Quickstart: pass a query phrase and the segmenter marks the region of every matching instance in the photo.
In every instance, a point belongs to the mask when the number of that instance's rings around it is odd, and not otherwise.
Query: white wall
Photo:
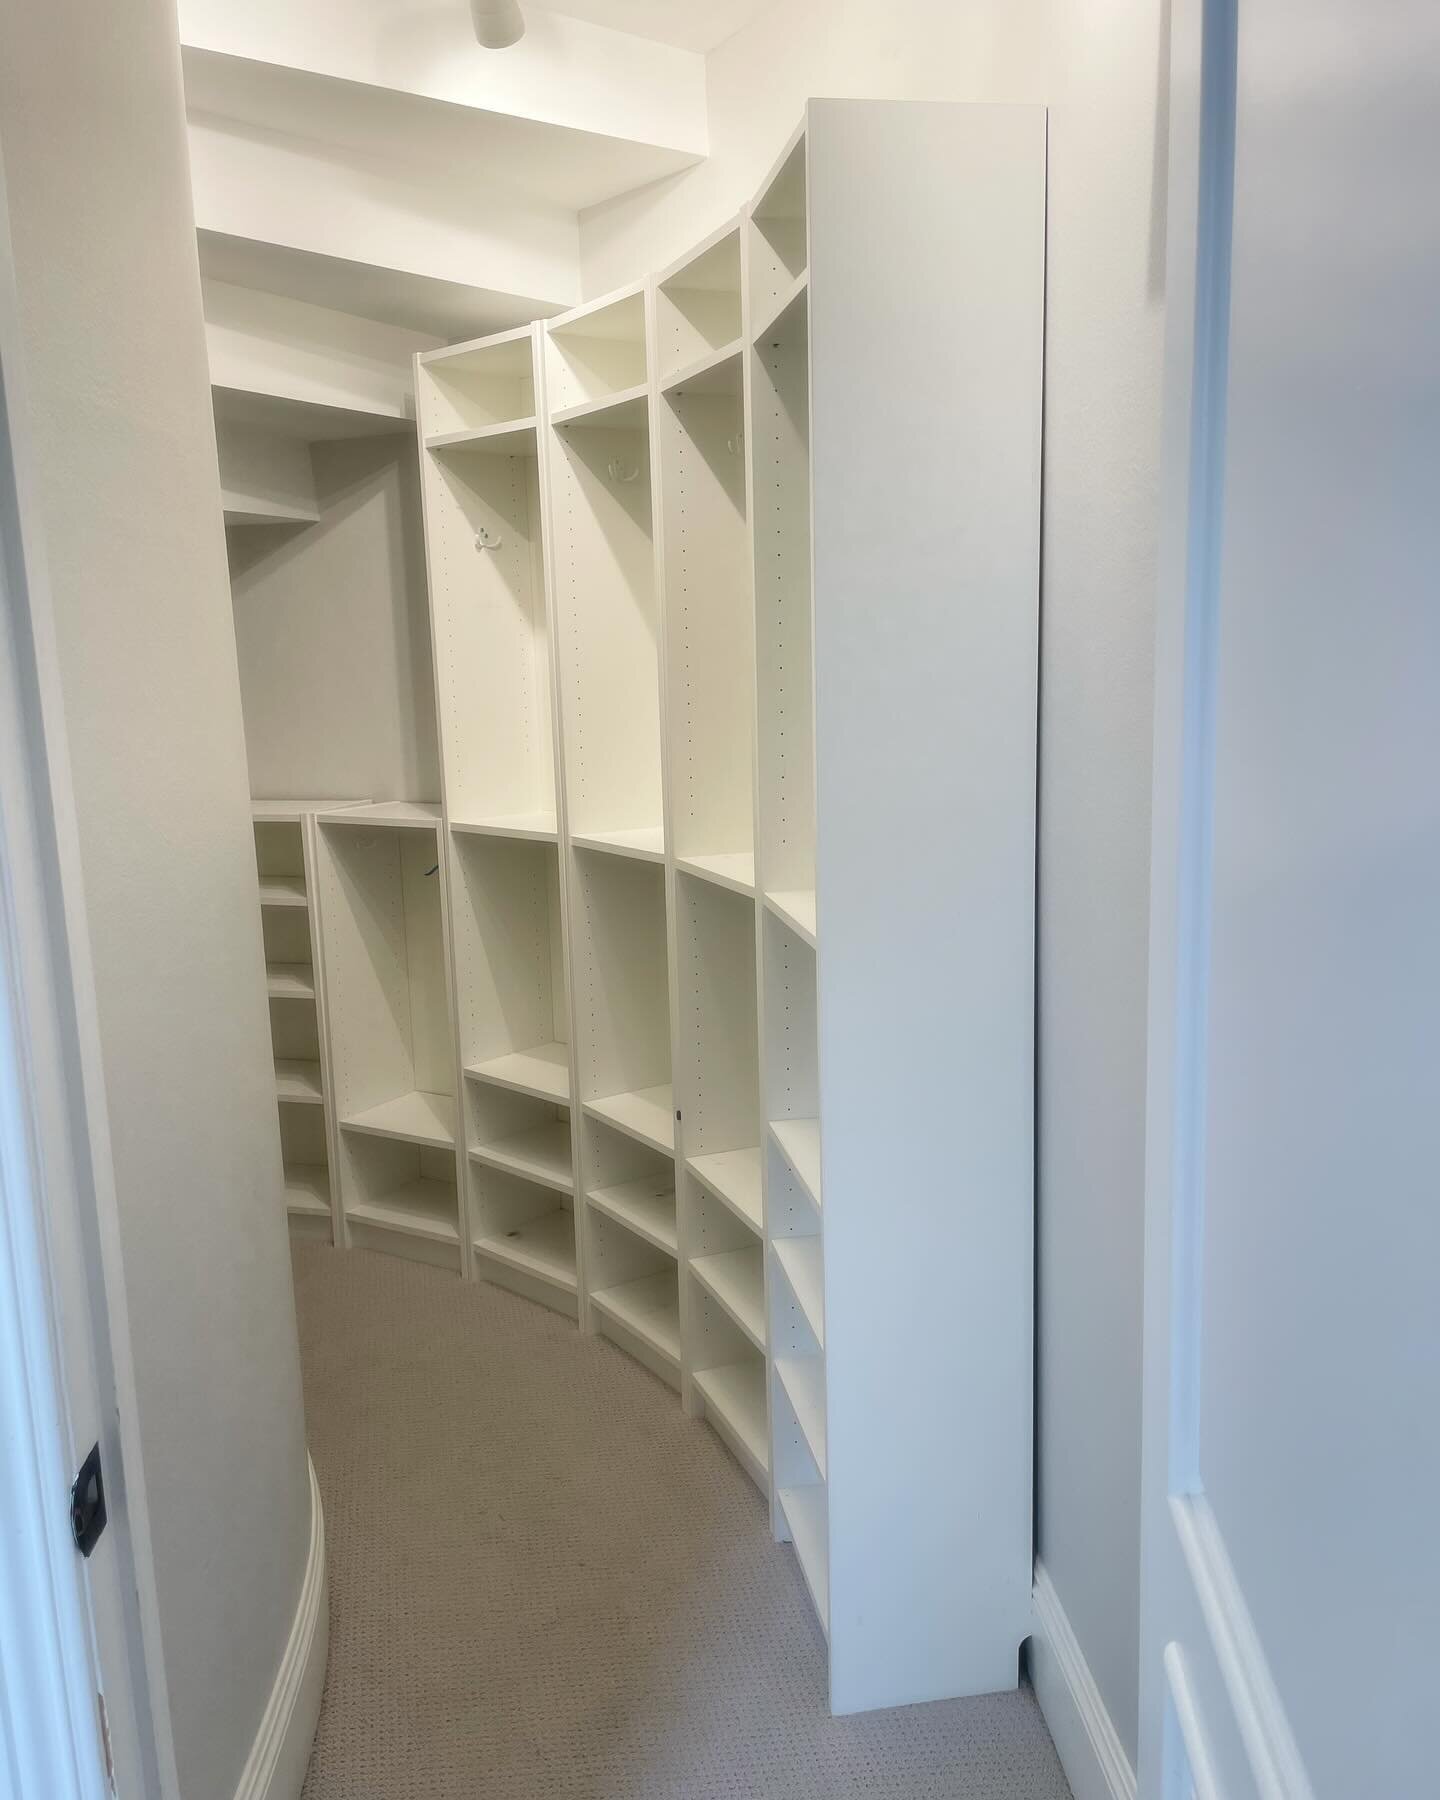
[[[255,797],[317,797],[438,800],[440,788],[428,611],[415,438],[410,434],[316,444],[311,451],[321,522],[304,528],[242,527],[229,533],[235,623],[251,787]]]
[[[56,624],[93,959],[165,1665],[184,1800],[227,1800],[234,1791],[291,1627],[308,1542],[309,1494],[246,784],[235,655],[221,528],[173,10],[164,0],[53,0],[0,9],[0,147],[9,191],[30,435]]]
[[[1051,109],[1042,660],[1039,949],[1039,1408],[1037,1547],[1132,1762],[1137,1720],[1141,1279],[1149,778],[1163,244],[1156,240],[1165,184],[1156,153],[1165,128],[1159,71],[1163,0],[894,0],[783,0],[710,56],[711,158],[703,167],[582,215],[582,271],[590,295],[670,261],[749,198],[811,95],[1047,101]]]

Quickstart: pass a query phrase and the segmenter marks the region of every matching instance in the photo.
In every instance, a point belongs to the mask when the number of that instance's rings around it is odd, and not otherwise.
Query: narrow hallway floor
[[[295,1260],[308,1430],[325,1509],[331,1614],[330,1661],[306,1800],[859,1800],[1069,1800],[1069,1791],[1031,1691],[834,1719],[825,1710],[825,1652],[791,1550],[771,1541],[763,1499],[709,1428],[684,1416],[670,1391],[613,1346],[529,1301],[398,1259],[297,1242]]]

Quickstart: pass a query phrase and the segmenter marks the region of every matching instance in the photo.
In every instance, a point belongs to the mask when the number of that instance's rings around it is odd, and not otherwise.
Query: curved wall
[[[230,1800],[245,1766],[294,1620],[310,1538],[310,1497],[269,1042],[236,656],[222,530],[173,7],[160,0],[51,0],[0,8],[0,150],[8,189],[30,440],[55,620],[94,973],[164,1661],[183,1800]]]

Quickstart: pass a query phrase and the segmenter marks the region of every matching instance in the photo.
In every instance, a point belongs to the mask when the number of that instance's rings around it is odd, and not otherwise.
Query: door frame
[[[0,1510],[14,1522],[0,1537],[0,1791],[70,1800],[107,1795],[179,1800],[144,1474],[95,996],[51,602],[27,430],[22,345],[4,173],[0,164],[0,1442]],[[92,1559],[82,1561],[70,1536],[67,1490],[93,1441],[101,1448],[110,1524]]]

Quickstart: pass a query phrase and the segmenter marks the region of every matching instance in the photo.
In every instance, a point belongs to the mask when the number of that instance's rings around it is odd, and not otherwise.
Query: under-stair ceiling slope
[[[474,41],[467,0],[180,0],[179,13],[197,224],[206,275],[452,340],[508,327],[573,306],[580,297],[579,214],[586,208],[693,165],[708,153],[704,50],[752,14],[758,0],[706,0],[694,9],[662,7],[657,0],[584,0],[581,18],[526,4],[526,36],[509,50],[485,51]],[[613,29],[610,13],[657,34]]]

